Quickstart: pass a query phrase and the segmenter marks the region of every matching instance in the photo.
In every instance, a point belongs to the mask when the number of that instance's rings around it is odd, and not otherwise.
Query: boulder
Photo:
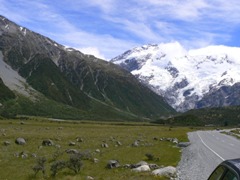
[[[26,144],[26,140],[23,138],[20,137],[16,139],[15,142],[16,144],[21,145],[25,145]]]
[[[80,152],[78,150],[74,149],[67,149],[65,152],[69,154],[78,154]]]
[[[84,141],[83,138],[79,137],[77,137],[76,140],[78,142],[83,142]]]
[[[108,165],[107,163],[107,168],[111,169],[120,167],[119,161],[117,160],[109,160]]]
[[[144,165],[148,165],[148,163],[144,161],[141,161],[136,164],[134,165],[137,167],[143,166]]]
[[[158,169],[160,167],[156,164],[149,164],[150,169],[153,170]]]
[[[42,143],[43,146],[53,146],[54,144],[52,140],[50,139],[45,139],[47,140],[43,140]]]
[[[132,171],[137,172],[143,172],[150,171],[150,167],[147,165],[142,165],[136,168],[133,168]]]
[[[101,146],[104,148],[109,148],[108,144],[107,143],[103,143]]]
[[[152,170],[152,174],[159,176],[164,176],[168,178],[172,178],[176,177],[176,172],[177,172],[175,167],[169,166],[167,167],[166,167],[154,170],[153,172]]]
[[[137,140],[133,142],[135,143],[132,144],[133,147],[138,147],[139,145],[139,141]]]
[[[94,178],[90,176],[88,176],[87,175],[86,180],[94,180]]]
[[[178,145],[178,147],[182,147],[183,148],[188,146],[192,143],[188,142],[179,142]]]
[[[71,141],[69,144],[69,146],[75,146],[76,144],[76,143]]]
[[[96,158],[94,158],[93,161],[94,163],[98,163],[100,161]]]
[[[100,149],[96,149],[95,151],[96,153],[100,153],[101,152]]]
[[[22,156],[20,157],[24,159],[28,158],[28,154],[26,152],[22,151],[19,155]]]
[[[11,143],[9,141],[5,141],[2,143],[6,146],[10,145]]]
[[[116,142],[118,146],[122,146],[122,143],[119,141]]]
[[[36,158],[37,158],[37,154],[33,153],[32,152],[31,157]]]
[[[178,144],[178,142],[179,142],[177,138],[173,138],[172,141],[174,144]]]

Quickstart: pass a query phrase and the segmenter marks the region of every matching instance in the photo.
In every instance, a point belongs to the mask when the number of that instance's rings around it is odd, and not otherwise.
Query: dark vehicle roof
[[[233,168],[239,175],[240,177],[240,158],[238,159],[233,159],[227,160],[221,163],[222,164],[224,165],[225,164]]]

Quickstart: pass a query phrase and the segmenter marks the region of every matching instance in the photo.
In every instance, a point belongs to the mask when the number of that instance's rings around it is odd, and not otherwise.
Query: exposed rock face
[[[176,42],[172,43],[153,45],[146,45],[132,49],[111,60],[114,63],[126,69],[138,78],[141,82],[149,87],[157,93],[163,96],[169,104],[179,111],[185,111],[192,109],[207,107],[219,107],[233,105],[240,105],[240,95],[239,91],[240,75],[239,71],[240,65],[240,56],[239,54],[240,48],[221,46],[211,46],[204,48],[187,51],[178,43]]]

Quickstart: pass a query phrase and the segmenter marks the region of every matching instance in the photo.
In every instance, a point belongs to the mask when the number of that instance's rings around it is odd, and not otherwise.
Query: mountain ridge
[[[61,103],[65,106],[70,106],[86,112],[91,118],[97,117],[115,119],[113,118],[125,117],[129,115],[130,119],[146,118],[150,118],[158,116],[168,116],[175,112],[164,100],[164,99],[143,85],[131,74],[127,71],[112,63],[96,58],[91,55],[86,55],[77,50],[63,46],[48,38],[18,25],[2,16],[0,16],[0,62],[2,63],[0,76],[3,80],[4,84],[14,92],[20,93],[26,97],[30,96],[37,101],[39,97],[45,97],[53,101]],[[11,79],[5,77],[8,73],[12,75]]]
[[[206,107],[219,107],[227,105],[240,105],[240,104],[233,99],[236,98],[236,92],[234,98],[229,91],[221,94],[219,89],[227,87],[230,88],[235,84],[240,82],[240,74],[238,70],[240,67],[240,57],[239,53],[240,48],[221,46],[211,46],[204,48],[186,51],[177,41],[172,43],[166,43],[151,45],[146,45],[134,48],[112,59],[111,62],[112,62],[126,69],[134,75],[144,84],[148,86],[157,93],[163,96],[169,104],[179,111],[186,111],[192,109]],[[216,93],[223,101],[214,105],[214,98],[216,98]],[[229,96],[228,101],[223,100]],[[215,92],[219,90],[219,94]],[[208,95],[208,98],[203,98]]]

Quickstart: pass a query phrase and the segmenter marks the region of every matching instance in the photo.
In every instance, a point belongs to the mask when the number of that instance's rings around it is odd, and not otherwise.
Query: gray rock
[[[75,142],[71,142],[70,141],[69,146],[75,146],[77,144]]]
[[[116,142],[118,146],[122,146],[122,143],[119,141]]]
[[[107,168],[111,169],[120,167],[119,161],[117,160],[109,160],[108,165],[107,163]]]
[[[78,150],[74,149],[67,149],[65,152],[69,154],[78,154],[80,152]]]
[[[26,144],[26,140],[23,138],[20,137],[16,139],[15,142],[16,144],[21,145],[25,145]]]
[[[88,176],[87,175],[86,180],[94,180],[94,178],[90,176]]]
[[[138,162],[136,165],[135,163],[135,167],[139,167],[144,165],[148,165],[148,163],[144,161],[142,161]]]
[[[94,163],[98,163],[99,161],[99,159],[95,158],[93,160]]]
[[[21,158],[25,159],[28,158],[28,154],[25,152],[23,151],[18,155],[22,157]]]
[[[77,137],[76,140],[78,142],[83,142],[84,141],[83,138],[79,137]]]
[[[178,142],[179,142],[177,138],[173,138],[172,141],[174,144],[178,144]]]
[[[179,142],[178,145],[178,147],[182,147],[183,148],[188,146],[192,144],[189,142]]]
[[[138,147],[139,145],[139,141],[137,140],[133,142],[135,143],[132,144],[133,147]]]
[[[6,146],[10,145],[11,143],[9,141],[5,141],[2,143]]]
[[[100,153],[101,152],[100,149],[96,149],[95,151],[96,153]]]
[[[149,164],[150,169],[152,170],[159,169],[159,166],[156,164]]]
[[[132,171],[137,172],[143,172],[150,171],[150,169],[149,165],[142,165],[136,168],[133,168]]]
[[[52,140],[51,139],[47,139],[42,141],[42,146],[53,146],[54,144]]]
[[[168,178],[172,178],[176,177],[176,172],[177,172],[175,167],[169,166],[167,167],[166,167],[154,170],[153,172],[152,170],[152,174],[159,176],[164,176]]]
[[[104,148],[109,148],[108,144],[107,143],[103,143],[101,146]]]
[[[33,153],[30,155],[34,158],[38,157],[37,156],[37,154]]]

